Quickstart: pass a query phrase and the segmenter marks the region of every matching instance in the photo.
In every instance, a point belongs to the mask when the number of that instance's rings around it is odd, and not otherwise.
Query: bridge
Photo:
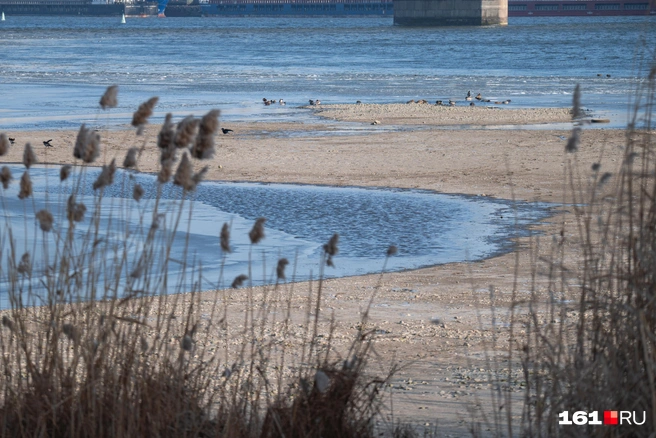
[[[394,24],[405,26],[420,26],[485,25],[508,25],[508,0],[394,0]]]

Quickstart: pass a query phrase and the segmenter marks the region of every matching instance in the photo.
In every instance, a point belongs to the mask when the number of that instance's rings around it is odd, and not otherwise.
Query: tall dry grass
[[[598,161],[592,165],[578,161],[580,127],[575,127],[565,147],[565,206],[575,218],[573,227],[564,226],[551,242],[533,241],[531,292],[526,297],[515,287],[511,312],[510,347],[507,359],[512,365],[506,374],[499,372],[493,377],[498,382],[492,395],[497,409],[487,420],[494,436],[565,437],[653,437],[656,433],[656,125],[656,65],[652,61],[632,103],[621,163],[603,162],[603,152]],[[637,425],[633,420],[616,425],[590,424],[596,419],[604,422],[604,411],[636,411]],[[519,371],[525,384],[518,399],[511,383],[512,371]],[[574,94],[573,117],[579,116],[581,97],[578,86]],[[561,424],[563,411],[574,424]],[[579,425],[572,421],[576,412],[586,412],[578,417]]]
[[[333,324],[321,314],[322,275],[307,292],[304,324],[296,324],[292,317],[293,283],[286,282],[287,259],[277,261],[275,284],[256,289],[251,286],[249,271],[231,281],[232,289],[238,289],[246,307],[234,309],[228,288],[209,303],[200,292],[202,272],[189,245],[189,229],[181,229],[181,219],[193,215],[191,200],[207,169],[201,163],[214,154],[219,111],[211,111],[200,119],[189,116],[176,125],[168,114],[158,137],[161,165],[154,199],[144,199],[145,189],[129,176],[116,180],[117,162],[104,163],[97,178],[91,181],[85,164],[95,164],[104,154],[100,133],[82,125],[74,146],[75,162],[60,169],[61,195],[42,206],[34,199],[29,168],[37,161],[29,145],[25,148],[23,173],[18,184],[7,166],[1,169],[3,208],[10,185],[19,184],[24,210],[24,231],[34,228],[35,241],[22,243],[21,230],[13,230],[6,212],[0,236],[0,279],[7,287],[0,292],[9,298],[10,308],[3,312],[0,334],[0,437],[371,437],[381,431],[374,426],[383,404],[384,389],[394,369],[381,377],[370,375],[366,365],[372,356],[371,332],[359,331],[348,348],[339,351],[332,342]],[[152,98],[137,109],[131,122],[141,136],[158,99]],[[217,237],[217,258],[230,258],[230,225],[225,223]],[[136,170],[146,142],[137,141],[122,162],[124,168]],[[162,202],[162,189],[171,181],[183,191],[172,207]],[[324,245],[321,267],[331,264],[337,253],[338,235]],[[265,235],[265,220],[261,217],[250,232],[251,252]],[[117,87],[112,86],[99,101],[103,111],[117,106]],[[180,238],[185,242],[183,260],[170,257],[174,240]],[[133,199],[107,197],[104,192],[116,184]],[[0,134],[0,156],[10,148],[5,134]],[[182,267],[182,275],[173,277],[167,272],[174,263]],[[138,216],[138,226],[124,225],[129,214]],[[243,317],[243,324],[234,324],[235,311]],[[84,186],[92,184],[93,195],[85,195]],[[219,278],[217,284],[230,284],[230,280]],[[109,208],[109,219],[102,218]]]

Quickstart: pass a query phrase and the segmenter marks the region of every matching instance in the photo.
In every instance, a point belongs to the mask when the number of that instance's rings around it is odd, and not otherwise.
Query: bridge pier
[[[508,0],[394,0],[394,24],[406,26],[443,26],[462,25],[466,26],[495,25],[508,25]]]

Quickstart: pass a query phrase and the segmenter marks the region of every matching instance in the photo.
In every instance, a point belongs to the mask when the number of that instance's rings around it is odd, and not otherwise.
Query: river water
[[[98,99],[107,85],[120,85],[120,107],[109,116],[124,123],[140,102],[154,95],[161,96],[154,122],[159,122],[167,111],[177,115],[200,114],[213,107],[223,110],[223,120],[303,120],[310,115],[297,107],[317,98],[324,103],[378,103],[401,102],[411,99],[456,99],[462,101],[468,89],[494,100],[512,99],[511,107],[561,107],[571,105],[571,93],[577,83],[582,85],[584,107],[617,120],[626,114],[629,97],[634,94],[641,77],[641,59],[651,51],[656,37],[656,17],[597,17],[511,18],[507,27],[406,28],[393,26],[391,18],[254,18],[240,17],[190,18],[134,18],[122,25],[119,18],[57,17],[7,17],[0,27],[0,130],[77,128],[80,122],[97,123]],[[262,105],[262,97],[286,100],[286,107]]]

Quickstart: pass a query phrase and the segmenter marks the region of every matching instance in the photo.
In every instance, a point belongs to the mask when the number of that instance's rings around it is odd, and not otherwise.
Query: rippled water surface
[[[467,89],[493,99],[511,99],[514,106],[568,106],[575,84],[582,84],[584,106],[597,111],[625,114],[628,98],[638,85],[639,59],[656,40],[656,17],[607,17],[511,18],[508,27],[405,28],[393,26],[391,18],[133,18],[121,26],[118,18],[52,17],[13,17],[0,24],[0,129],[75,128],[82,121],[95,122],[97,101],[105,86],[115,83],[121,85],[120,108],[113,115],[124,122],[141,100],[159,94],[158,118],[170,110],[177,114],[198,113],[212,107],[222,108],[225,119],[298,120],[301,116],[295,107],[318,97],[325,103],[372,102],[402,102],[409,99],[464,98]],[[263,107],[262,98],[287,100],[288,107]]]
[[[179,261],[188,260],[202,267],[201,290],[228,285],[237,275],[248,274],[250,257],[253,284],[273,281],[277,259],[284,256],[292,262],[287,272],[297,280],[316,278],[320,273],[322,248],[334,232],[340,235],[339,252],[334,261],[335,267],[324,270],[327,277],[359,275],[381,271],[388,245],[398,245],[399,253],[388,261],[388,269],[401,270],[452,262],[483,259],[510,249],[513,237],[529,234],[528,226],[546,217],[549,213],[548,206],[475,197],[437,194],[430,191],[348,188],[270,184],[204,182],[190,201],[185,203],[178,235],[173,241],[168,271],[170,286],[165,291],[190,290],[196,281],[188,270],[184,279]],[[17,199],[17,182],[6,193],[3,201],[7,218],[2,220],[12,229],[18,259],[26,251],[32,253],[35,279],[43,278],[56,253],[55,235],[66,235],[66,222],[61,208],[79,179],[60,185],[58,180],[59,170],[40,167],[30,171],[35,190],[34,203]],[[93,237],[105,255],[101,260],[113,260],[115,247],[128,261],[122,278],[127,279],[137,264],[144,247],[143,235],[151,227],[156,191],[155,178],[149,175],[137,174],[131,179],[126,173],[119,173],[114,184],[106,190],[100,213],[100,234]],[[99,169],[89,169],[81,182],[76,202],[85,202],[88,208],[87,219],[76,227],[76,242],[82,242],[87,235],[94,198],[91,184],[97,177]],[[179,190],[167,184],[158,211],[165,213],[159,233],[166,236],[179,208]],[[34,212],[46,207],[54,213],[56,233],[46,234],[47,246],[43,244],[43,233],[37,230]],[[247,235],[257,217],[266,217],[266,237],[262,243],[251,248]],[[218,239],[221,227],[224,222],[231,224],[233,252],[223,261]],[[136,180],[146,188],[146,197],[138,204],[131,199],[131,186]],[[0,281],[0,305],[6,306],[6,270]],[[97,263],[98,283],[105,281],[103,265]],[[10,246],[7,240],[2,242],[3,260],[7,257]],[[22,174],[22,168],[13,165],[12,170],[16,179]],[[166,259],[157,255],[158,264]]]

